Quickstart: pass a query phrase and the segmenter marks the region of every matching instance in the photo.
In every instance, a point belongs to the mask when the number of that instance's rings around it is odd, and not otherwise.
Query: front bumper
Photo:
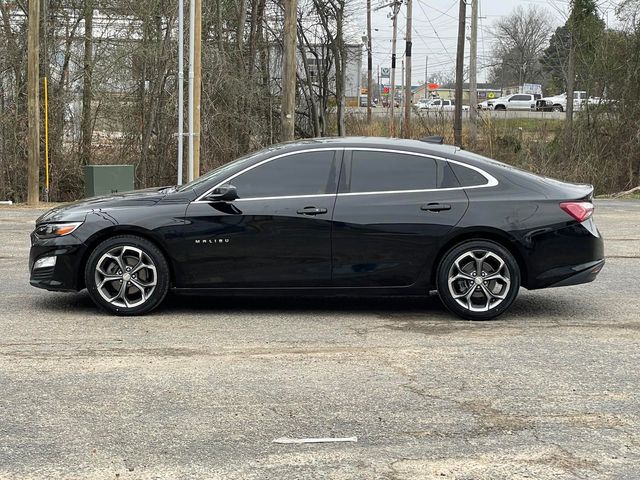
[[[81,263],[86,251],[85,245],[72,234],[63,237],[52,239],[41,239],[32,233],[29,261],[30,284],[35,287],[53,291],[77,291],[84,288],[84,282],[82,278]],[[52,267],[34,269],[34,265],[37,260],[49,256],[56,256],[56,264]]]

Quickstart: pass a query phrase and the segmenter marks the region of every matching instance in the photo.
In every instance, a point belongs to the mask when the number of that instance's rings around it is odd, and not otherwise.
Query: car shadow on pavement
[[[438,296],[386,297],[310,296],[232,296],[226,297],[208,296],[178,295],[169,293],[159,308],[147,315],[156,316],[173,316],[183,314],[195,314],[228,312],[239,313],[272,313],[276,312],[304,314],[341,313],[356,313],[398,320],[461,320],[445,309]],[[522,292],[509,311],[494,321],[517,320],[536,320],[574,318],[579,312],[579,300],[565,297],[547,296]],[[62,293],[38,295],[34,300],[39,308],[45,311],[70,312],[91,315],[109,315],[95,306],[86,291],[76,293]]]

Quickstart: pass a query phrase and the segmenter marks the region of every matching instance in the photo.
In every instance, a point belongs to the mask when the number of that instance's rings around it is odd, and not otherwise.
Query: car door
[[[422,154],[383,149],[355,149],[346,152],[341,184],[334,211],[332,240],[333,250],[333,285],[341,287],[406,286],[415,283],[423,270],[432,261],[441,240],[461,219],[468,206],[467,196],[457,183],[447,163]],[[444,187],[450,180],[449,187]]]
[[[260,163],[230,177],[223,184],[235,186],[239,198],[233,201],[208,201],[204,196],[189,205],[186,213],[187,231],[181,266],[187,287],[246,287],[255,288],[320,286],[329,284],[331,275],[331,219],[333,212],[341,163],[342,149],[319,149],[284,154]]]
[[[529,95],[514,95],[509,101],[509,109],[518,110],[529,110],[531,102]]]

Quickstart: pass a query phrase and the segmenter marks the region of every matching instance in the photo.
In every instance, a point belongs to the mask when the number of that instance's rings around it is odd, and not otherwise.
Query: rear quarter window
[[[449,163],[456,176],[461,186],[464,187],[482,186],[488,183],[488,180],[481,174],[475,170],[455,163]]]

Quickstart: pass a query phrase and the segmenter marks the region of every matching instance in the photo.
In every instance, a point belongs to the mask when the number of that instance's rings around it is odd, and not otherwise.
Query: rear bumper
[[[566,278],[549,286],[550,288],[554,287],[569,286],[592,282],[597,276],[604,266],[606,260],[601,260],[573,267],[567,267]]]
[[[525,286],[529,289],[536,289],[574,285],[592,282],[604,266],[604,242],[591,218],[583,223],[573,222],[562,228],[552,230],[537,237],[535,251],[528,259],[529,275],[528,281]]]

